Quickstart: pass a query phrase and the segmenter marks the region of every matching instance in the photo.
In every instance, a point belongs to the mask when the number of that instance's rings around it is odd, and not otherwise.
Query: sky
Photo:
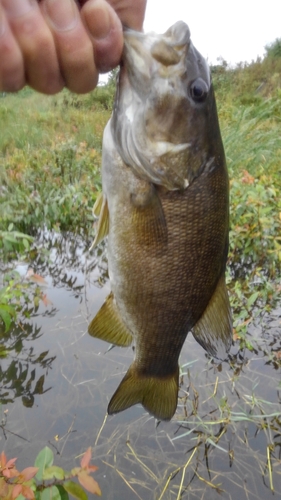
[[[281,0],[201,0],[197,1],[179,0],[147,0],[147,7],[144,28],[144,32],[153,31],[163,34],[175,21],[184,20],[190,28],[192,41],[194,45],[204,57],[208,59],[209,64],[218,64],[217,58],[222,57],[232,65],[241,62],[256,60],[257,56],[264,56],[264,46],[272,42],[277,38],[281,38]]]

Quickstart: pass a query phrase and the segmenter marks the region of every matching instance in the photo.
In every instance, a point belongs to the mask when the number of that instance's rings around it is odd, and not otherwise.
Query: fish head
[[[132,167],[138,175],[149,181],[172,190],[186,188],[194,178],[201,174],[205,167],[212,165],[216,154],[224,157],[221,141],[214,96],[209,68],[205,60],[193,45],[190,36],[190,31],[186,23],[179,21],[172,26],[162,35],[151,33],[146,34],[130,30],[124,31],[124,48],[112,122],[116,145],[123,161]]]

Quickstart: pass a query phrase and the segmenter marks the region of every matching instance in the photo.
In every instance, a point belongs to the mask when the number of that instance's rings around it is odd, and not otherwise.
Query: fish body
[[[116,413],[140,402],[156,418],[169,420],[176,410],[178,389],[178,359],[188,332],[192,331],[195,338],[211,355],[224,359],[231,345],[232,333],[231,313],[225,282],[225,270],[228,248],[229,200],[227,172],[210,73],[206,62],[192,44],[186,23],[178,22],[162,35],[138,33],[130,30],[124,33],[125,44],[113,114],[104,132],[102,170],[103,193],[94,207],[99,220],[95,244],[108,234],[108,259],[111,293],[89,326],[89,334],[123,347],[135,342],[135,359],[109,403],[108,414]]]

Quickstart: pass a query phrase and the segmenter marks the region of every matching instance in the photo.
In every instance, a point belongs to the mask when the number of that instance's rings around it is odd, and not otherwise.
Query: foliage
[[[22,318],[29,318],[32,314],[32,313],[37,311],[41,301],[47,305],[48,305],[48,300],[46,296],[42,291],[40,285],[46,284],[45,280],[41,276],[34,274],[31,269],[27,275],[22,277],[18,272],[14,271],[5,274],[3,278],[4,287],[0,291],[0,331],[4,333],[8,333],[10,329],[13,320],[16,320],[19,314]]]
[[[279,38],[278,37],[275,41],[265,46],[266,54],[267,57],[274,58],[280,58],[281,56],[281,39]]]
[[[101,140],[103,129],[110,114],[102,107],[93,112],[90,104],[88,108],[86,102],[92,96],[75,96],[65,91],[58,96],[44,97],[34,92],[27,94],[23,91],[18,94],[5,96],[0,102],[0,201],[1,205],[0,220],[1,231],[7,231],[10,224],[14,224],[14,230],[32,235],[41,227],[75,230],[83,225],[86,229],[92,219],[92,207],[95,201],[97,192],[100,188]],[[110,92],[113,100],[114,90],[105,90]]]
[[[280,295],[279,279],[281,268],[281,200],[280,163],[281,141],[279,131],[281,116],[281,95],[264,99],[259,102],[237,105],[219,101],[219,110],[221,118],[222,131],[230,177],[230,237],[228,286],[234,318],[234,336],[251,348],[246,336],[249,325],[259,316],[263,315],[275,306]]]
[[[220,64],[211,67],[211,71],[216,92],[217,97],[221,101],[227,102],[230,107],[232,105],[261,103],[264,98],[272,97],[280,95],[281,79],[281,58],[278,54],[280,49],[280,40],[276,40],[276,46],[275,43],[265,48],[267,53],[264,59],[259,58],[251,63],[240,62],[236,67],[229,67],[226,61],[220,61]]]
[[[95,149],[88,146],[86,142],[77,143],[73,140],[64,140],[60,139],[46,149],[35,150],[15,149],[12,155],[7,154],[3,163],[2,185],[5,190],[2,195],[2,209],[0,221],[3,227],[9,227],[12,222],[19,231],[32,233],[37,227],[74,228],[83,225],[87,226],[88,222],[91,218],[91,209],[95,200],[97,190],[100,184],[97,174],[100,161],[100,153]]]
[[[11,222],[8,227],[7,231],[0,230],[0,253],[2,253],[3,257],[15,257],[16,254],[19,253],[23,254],[25,251],[29,251],[31,244],[34,240],[31,236],[25,234],[18,231],[14,231],[13,229],[14,225]]]
[[[83,488],[93,494],[100,496],[101,492],[98,483],[89,475],[97,470],[96,466],[90,465],[91,455],[91,447],[86,451],[81,460],[80,467],[73,468],[70,473],[57,466],[53,465],[54,458],[53,453],[50,448],[46,446],[36,457],[34,467],[29,467],[20,472],[15,467],[16,458],[8,460],[4,452],[1,453],[0,460],[0,496],[2,500],[28,499],[33,500],[65,500],[69,499],[69,494],[76,499],[85,500],[88,498]],[[72,481],[77,478],[80,484],[74,481]]]

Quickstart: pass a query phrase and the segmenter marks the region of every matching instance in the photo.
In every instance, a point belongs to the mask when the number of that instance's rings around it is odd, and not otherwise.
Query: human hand
[[[18,91],[27,84],[36,90],[48,94],[58,93],[64,86],[76,93],[84,93],[94,89],[97,84],[99,73],[109,71],[119,63],[122,51],[123,41],[122,24],[138,30],[142,28],[145,10],[146,0],[78,0],[79,5],[73,0],[41,0],[39,5],[36,0],[0,0],[0,91]]]

